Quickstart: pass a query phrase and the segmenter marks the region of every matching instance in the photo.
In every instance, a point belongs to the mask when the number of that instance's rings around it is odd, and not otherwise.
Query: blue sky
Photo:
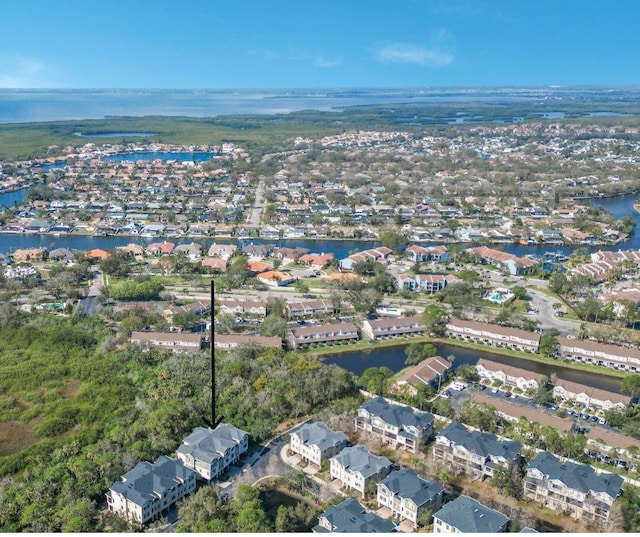
[[[4,0],[0,5],[3,26],[0,35],[0,88],[295,88],[340,87],[427,87],[580,84],[624,85],[640,83],[640,1],[631,0],[341,0]]]

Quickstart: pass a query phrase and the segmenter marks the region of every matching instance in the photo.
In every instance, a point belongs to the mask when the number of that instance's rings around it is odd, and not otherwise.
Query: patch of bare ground
[[[4,456],[21,451],[39,440],[32,429],[38,420],[33,420],[28,423],[16,421],[11,421],[0,423],[0,456]]]
[[[70,380],[64,385],[60,391],[60,395],[65,399],[70,399],[74,397],[77,393],[81,385],[81,381],[77,380]]]

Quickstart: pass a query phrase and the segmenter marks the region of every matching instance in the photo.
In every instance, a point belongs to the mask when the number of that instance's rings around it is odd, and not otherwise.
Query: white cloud
[[[379,62],[388,63],[413,64],[425,67],[443,67],[452,63],[455,58],[456,47],[455,40],[451,34],[445,30],[441,30],[432,35],[428,45],[418,45],[410,43],[394,42],[386,43],[377,47],[375,51],[375,57]]]
[[[47,69],[44,63],[38,59],[26,57],[21,55],[0,55],[0,88],[46,88],[58,86],[47,79]]]
[[[343,60],[341,57],[333,59],[326,59],[321,56],[319,56],[314,59],[313,64],[315,67],[326,68],[332,68],[340,66],[343,64]]]

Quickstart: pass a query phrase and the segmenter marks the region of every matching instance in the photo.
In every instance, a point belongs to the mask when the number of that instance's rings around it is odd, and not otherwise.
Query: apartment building
[[[524,480],[524,497],[561,513],[567,513],[574,518],[604,524],[608,520],[613,504],[621,493],[623,478],[619,475],[605,472],[597,473],[591,466],[563,460],[547,452],[541,452],[529,463]]]
[[[395,318],[388,318],[373,320],[365,320],[362,324],[362,334],[364,339],[375,340],[388,339],[400,337],[405,337],[424,334],[426,328],[420,315],[415,315],[410,317]]]
[[[288,333],[287,341],[291,349],[302,348],[307,347],[313,344],[324,344],[342,342],[358,341],[359,337],[358,330],[355,324],[348,322],[339,322],[320,325],[306,326],[302,326],[291,328]]]
[[[444,505],[434,516],[433,533],[493,533],[506,532],[509,521],[508,517],[498,511],[489,508],[472,498],[463,495]]]
[[[358,415],[355,420],[356,432],[366,431],[378,437],[383,443],[388,444],[396,449],[401,448],[411,452],[416,453],[431,435],[433,431],[434,415],[418,411],[408,406],[391,403],[381,397],[375,397],[362,404],[358,411]]]
[[[341,481],[342,485],[348,489],[359,491],[364,499],[368,483],[380,480],[390,473],[392,469],[392,463],[385,457],[373,455],[362,445],[356,445],[356,446],[344,448],[340,453],[330,459],[330,479]]]
[[[636,348],[627,347],[610,344],[606,344],[588,340],[569,339],[564,337],[558,337],[558,352],[561,358],[566,360],[579,362],[635,372],[640,369],[640,350]]]
[[[463,340],[499,347],[504,347],[516,350],[537,353],[540,341],[540,333],[534,332],[529,332],[520,329],[505,327],[488,323],[451,318],[446,327],[446,333],[448,336]]]
[[[166,350],[171,350],[174,352],[186,352],[188,351],[195,352],[200,350],[202,346],[202,334],[197,333],[175,332],[151,332],[133,331],[130,337],[130,343],[147,348],[151,347]]]
[[[342,451],[349,444],[346,435],[341,432],[335,432],[330,429],[322,422],[314,422],[305,424],[290,434],[290,448],[292,452],[299,455],[303,460],[321,467],[323,462]]]
[[[519,442],[508,440],[499,440],[495,434],[467,429],[464,425],[458,422],[452,422],[437,433],[433,449],[434,459],[454,469],[463,471],[474,478],[481,479],[493,476],[493,469],[497,466],[507,467],[511,464],[520,464],[522,460],[520,454],[523,445]]]

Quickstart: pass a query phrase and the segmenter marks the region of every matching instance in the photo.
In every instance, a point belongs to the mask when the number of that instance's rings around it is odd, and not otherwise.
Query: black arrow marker
[[[214,316],[215,294],[215,288],[214,281],[212,278],[211,283],[211,302],[210,317],[211,321],[210,336],[210,347],[211,369],[211,397],[212,405],[211,418],[210,422],[205,416],[203,419],[204,423],[212,429],[216,429],[223,419],[222,415],[216,420],[216,388],[215,365],[215,325]]]

